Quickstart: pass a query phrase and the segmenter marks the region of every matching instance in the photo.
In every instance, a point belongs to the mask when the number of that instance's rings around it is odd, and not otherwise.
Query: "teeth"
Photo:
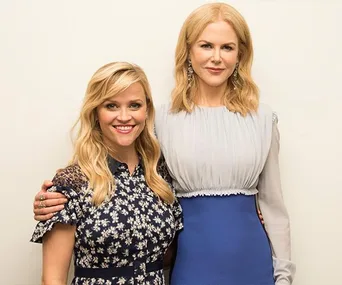
[[[119,129],[120,130],[125,130],[123,131],[128,130],[132,129],[132,126],[116,126],[115,128]]]

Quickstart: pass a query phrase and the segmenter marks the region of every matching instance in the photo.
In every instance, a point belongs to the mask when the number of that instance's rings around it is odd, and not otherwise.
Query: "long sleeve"
[[[284,203],[283,198],[280,181],[279,162],[278,156],[279,152],[279,133],[277,125],[277,117],[274,116],[272,133],[272,137],[270,149],[265,165],[259,178],[258,187],[258,203],[264,219],[266,231],[270,240],[273,255],[274,275],[276,281],[276,285],[288,285],[292,284],[295,272],[295,266],[291,261],[291,243],[289,217]]]

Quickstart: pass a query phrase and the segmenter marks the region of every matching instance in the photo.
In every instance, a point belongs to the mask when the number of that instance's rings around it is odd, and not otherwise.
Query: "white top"
[[[238,113],[230,112],[225,106],[215,107],[195,107],[192,113],[182,112],[175,114],[169,112],[170,105],[164,105],[157,111],[156,122],[156,133],[176,191],[177,197],[186,197],[239,194],[250,195],[258,194],[258,203],[264,219],[265,227],[269,237],[274,257],[274,272],[277,285],[288,285],[292,283],[295,267],[291,260],[291,255],[289,219],[282,197],[278,160],[279,144],[279,134],[277,126],[277,117],[268,106],[260,104],[258,112],[252,113],[244,117]]]

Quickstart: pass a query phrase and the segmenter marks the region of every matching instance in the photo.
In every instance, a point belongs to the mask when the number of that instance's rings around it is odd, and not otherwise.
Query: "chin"
[[[118,146],[123,147],[129,147],[135,144],[133,143],[135,142],[118,142]]]
[[[208,86],[213,87],[220,87],[226,84],[226,81],[221,81],[219,82],[208,82]]]

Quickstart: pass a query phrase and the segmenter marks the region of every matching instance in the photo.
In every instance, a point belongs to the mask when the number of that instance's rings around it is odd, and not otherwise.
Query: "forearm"
[[[295,272],[295,266],[291,260],[291,240],[289,216],[284,202],[281,187],[279,167],[279,160],[278,156],[279,150],[279,133],[276,124],[274,123],[273,127],[271,144],[269,153],[263,170],[259,178],[258,188],[259,192],[258,197],[259,206],[263,216],[265,228],[269,238],[273,254],[273,258],[274,276],[276,281],[276,285],[288,285],[292,284],[293,279]]]
[[[44,235],[43,242],[43,265],[42,280],[42,284],[47,285],[66,285],[67,283],[68,273],[73,250],[74,242],[75,226],[58,223],[54,225],[52,230]]]

